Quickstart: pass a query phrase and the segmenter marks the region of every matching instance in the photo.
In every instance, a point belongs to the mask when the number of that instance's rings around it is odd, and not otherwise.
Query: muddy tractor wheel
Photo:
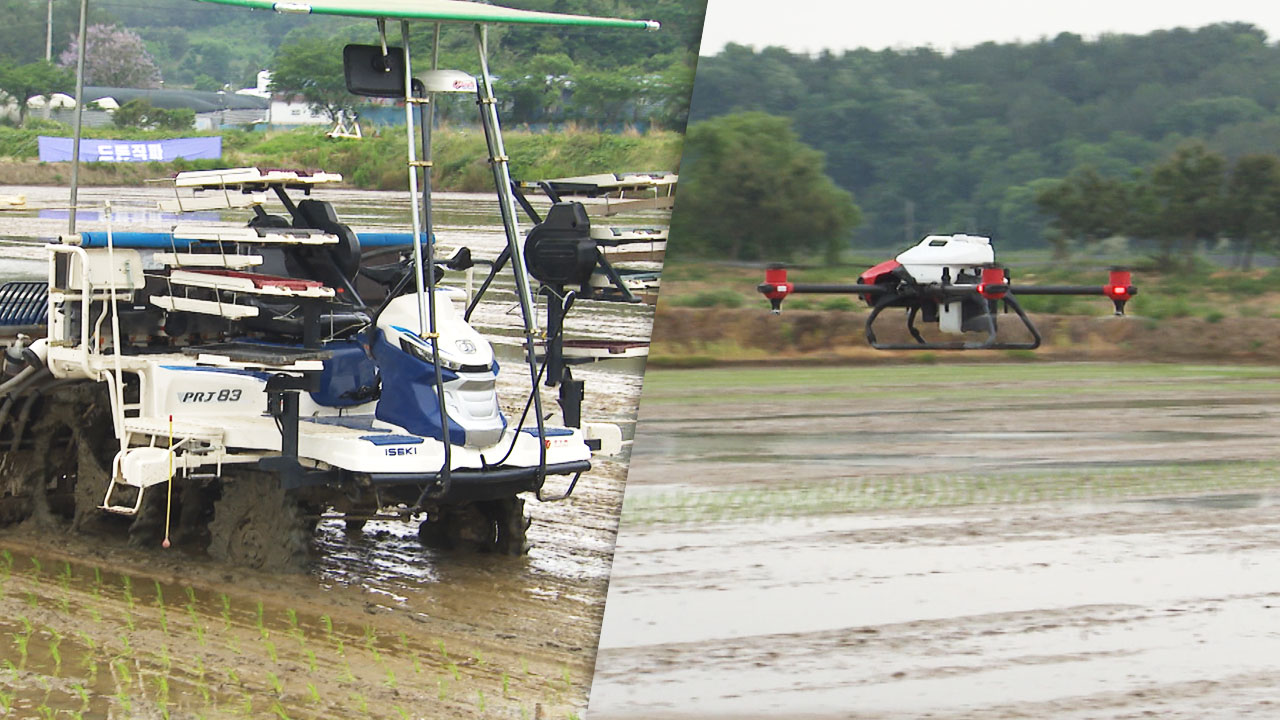
[[[529,547],[525,534],[531,522],[523,513],[524,502],[522,498],[514,497],[509,499],[472,503],[456,506],[442,506],[419,526],[419,539],[425,546],[447,550],[468,550],[513,555],[525,554]]]
[[[531,547],[527,539],[527,531],[531,524],[531,520],[524,512],[524,499],[517,497],[489,502],[483,504],[485,511],[494,521],[496,529],[493,551],[501,554],[517,556],[526,554]]]
[[[77,530],[102,514],[99,508],[105,496],[109,480],[109,469],[116,447],[105,393],[93,385],[68,386],[46,396],[14,400],[24,408],[9,415],[0,437],[3,453],[0,468],[4,496],[0,501],[0,525],[18,522],[33,516],[40,522],[49,522],[55,517],[70,519]]]
[[[213,558],[238,566],[269,570],[295,572],[303,570],[309,558],[314,523],[297,499],[279,487],[277,479],[266,473],[248,471],[224,477],[221,497],[214,505],[214,517],[209,526],[210,538],[209,553]]]

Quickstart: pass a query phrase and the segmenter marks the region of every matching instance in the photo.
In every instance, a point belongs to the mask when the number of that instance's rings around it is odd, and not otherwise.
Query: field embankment
[[[133,185],[184,170],[247,166],[325,170],[343,174],[347,185],[360,189],[399,190],[406,185],[404,129],[382,128],[370,131],[362,140],[325,138],[325,128],[303,128],[285,131],[223,131],[223,158],[215,161],[180,161],[169,163],[89,163],[82,167],[80,179],[83,185]],[[516,179],[536,179],[615,171],[674,171],[678,165],[682,139],[678,132],[620,133],[567,129],[546,134],[512,129],[503,134]],[[433,184],[438,191],[481,191],[491,186],[492,178],[483,134],[478,127],[446,127],[435,132]],[[42,163],[37,160],[37,135],[70,135],[69,129],[17,129],[0,127],[0,185],[61,185],[70,182],[70,163]],[[175,136],[168,132],[99,128],[86,130],[86,138],[152,140]],[[204,134],[187,131],[186,136]]]

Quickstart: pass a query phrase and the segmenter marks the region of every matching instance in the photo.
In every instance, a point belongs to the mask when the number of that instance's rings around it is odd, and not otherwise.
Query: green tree
[[[43,96],[47,102],[53,93],[71,93],[74,87],[74,74],[47,61],[37,61],[21,65],[0,65],[0,89],[17,103],[19,114],[19,124],[25,124],[28,109],[27,100],[34,96]]]
[[[1260,247],[1274,248],[1280,240],[1280,159],[1272,155],[1248,155],[1238,159],[1233,167],[1227,184],[1225,201],[1226,213],[1225,229],[1235,241],[1237,249],[1236,265],[1245,270],[1251,269],[1254,252]]]
[[[117,127],[124,127],[150,129],[173,129],[178,130],[189,129],[194,124],[195,116],[194,110],[187,108],[164,109],[154,107],[147,99],[139,98],[125,103],[114,111],[112,116],[113,124]]]
[[[846,247],[851,229],[860,221],[860,212],[849,193],[837,187],[824,173],[824,155],[798,141],[787,119],[754,112],[724,116],[690,126],[685,139],[678,213],[674,213],[670,249],[678,255],[754,260],[782,259],[797,253],[819,253],[831,261]]]
[[[1134,234],[1157,240],[1160,248],[1158,259],[1163,268],[1177,267],[1175,254],[1180,255],[1185,266],[1192,267],[1197,243],[1217,238],[1224,230],[1226,215],[1224,187],[1227,163],[1223,157],[1210,151],[1201,143],[1190,143],[1180,147],[1167,159],[1152,169],[1148,183],[1142,190],[1146,197],[1133,205],[1141,210],[1135,218]]]
[[[1035,197],[1036,204],[1050,219],[1050,225],[1056,232],[1050,236],[1057,258],[1066,258],[1071,242],[1091,243],[1119,233],[1126,224],[1128,203],[1124,187],[1119,181],[1102,176],[1090,166],[1075,170],[1066,178],[1041,189]]]
[[[333,43],[326,39],[311,37],[301,39],[292,44],[281,46],[277,53],[272,70],[271,91],[279,93],[301,96],[315,112],[324,112],[335,123],[341,114],[350,111],[357,99],[346,90],[341,53],[336,51]]]

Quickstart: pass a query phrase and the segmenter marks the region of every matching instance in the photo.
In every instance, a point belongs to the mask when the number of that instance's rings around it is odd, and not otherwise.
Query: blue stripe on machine
[[[560,437],[572,435],[574,431],[567,428],[550,427],[546,428],[544,437]],[[526,428],[522,431],[538,438],[538,432],[536,428]]]
[[[414,445],[423,443],[423,438],[417,436],[397,434],[386,434],[382,435],[371,435],[361,436],[360,439],[368,441],[376,446],[397,445]]]
[[[160,365],[162,369],[178,371],[207,372],[238,375],[248,376],[263,380],[270,379],[270,374],[265,372],[230,368],[222,368],[203,366],[190,366]]]

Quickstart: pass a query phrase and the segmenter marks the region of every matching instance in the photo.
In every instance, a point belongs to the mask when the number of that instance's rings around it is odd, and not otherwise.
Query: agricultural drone
[[[1112,299],[1117,317],[1124,314],[1125,304],[1137,293],[1128,270],[1113,268],[1105,286],[1037,286],[1012,284],[1009,270],[995,263],[990,238],[958,234],[926,236],[920,243],[862,273],[855,284],[802,284],[789,282],[785,266],[775,264],[768,267],[764,282],[756,288],[769,300],[775,314],[780,313],[782,301],[791,294],[857,294],[872,308],[865,325],[865,337],[872,347],[881,350],[929,350],[1036,349],[1041,343],[1042,337],[1018,301],[1017,296],[1101,295]],[[896,307],[906,308],[906,328],[915,342],[881,342],[877,337],[873,327],[883,310]],[[1000,304],[1017,315],[1030,335],[1030,340],[1010,341],[999,337],[996,312]],[[928,341],[916,326],[917,320],[937,325],[939,332],[950,335],[980,334],[981,340]]]

